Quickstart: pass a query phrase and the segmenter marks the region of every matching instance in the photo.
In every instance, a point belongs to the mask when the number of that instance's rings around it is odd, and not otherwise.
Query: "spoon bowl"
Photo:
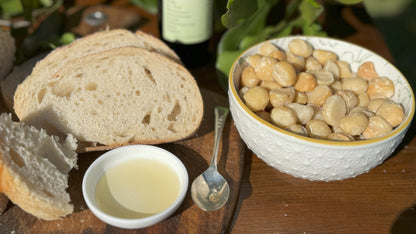
[[[228,184],[221,174],[215,169],[209,168],[202,174],[195,179],[192,184],[191,190],[192,198],[196,205],[205,211],[211,211],[216,210],[220,208],[228,201],[230,190]]]
[[[215,132],[214,149],[213,154],[209,168],[196,178],[193,182],[191,186],[191,196],[195,204],[201,209],[205,211],[213,211],[221,208],[228,200],[230,192],[229,185],[222,175],[218,172],[217,167],[217,160],[219,148],[219,144],[221,139],[222,132],[228,113],[228,109],[224,107],[215,107]]]

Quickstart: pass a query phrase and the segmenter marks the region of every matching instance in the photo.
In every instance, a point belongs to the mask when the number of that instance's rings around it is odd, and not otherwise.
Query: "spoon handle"
[[[221,138],[222,132],[229,112],[228,108],[220,106],[216,106],[215,109],[215,128],[214,145],[214,149],[212,157],[210,164],[210,167],[217,168],[217,160],[219,149],[219,145]]]

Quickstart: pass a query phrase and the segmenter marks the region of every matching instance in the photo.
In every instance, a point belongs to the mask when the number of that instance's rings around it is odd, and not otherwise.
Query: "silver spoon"
[[[217,160],[219,148],[219,144],[221,139],[222,132],[228,113],[228,109],[224,107],[217,106],[215,109],[215,130],[214,149],[212,157],[209,168],[196,178],[193,182],[191,188],[191,195],[194,202],[199,208],[205,211],[211,211],[216,210],[222,207],[228,200],[230,191],[229,186],[227,182],[222,175],[218,172],[217,167]]]

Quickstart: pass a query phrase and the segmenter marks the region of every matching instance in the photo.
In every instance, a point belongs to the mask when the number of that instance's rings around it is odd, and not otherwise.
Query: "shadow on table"
[[[416,233],[416,204],[413,205],[413,206],[403,211],[394,223],[391,229],[391,234],[413,233]]]
[[[240,188],[240,193],[237,202],[234,212],[233,217],[233,219],[230,224],[227,231],[230,232],[233,228],[243,203],[246,199],[250,197],[252,193],[252,189],[251,184],[249,179],[251,172],[251,168],[253,153],[246,147],[248,146],[243,146],[245,147],[244,152],[244,167]]]

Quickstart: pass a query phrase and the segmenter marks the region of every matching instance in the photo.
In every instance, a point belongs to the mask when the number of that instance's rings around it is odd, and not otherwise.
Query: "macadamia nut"
[[[295,97],[295,90],[292,86],[291,88],[286,88],[274,89],[269,92],[270,103],[271,103],[273,107],[277,107],[282,106],[287,104],[292,103]]]
[[[380,116],[386,120],[388,122],[394,127],[398,126],[399,124],[403,122],[404,118],[404,112],[402,106],[392,101],[388,101],[380,105],[376,112],[376,115]]]
[[[378,78],[371,79],[368,83],[368,88],[367,93],[370,99],[379,98],[389,98],[393,96],[394,94],[394,84],[389,78],[385,77],[376,77]]]
[[[333,52],[327,50],[319,49],[315,49],[312,54],[318,61],[321,65],[325,65],[329,59],[334,61],[338,60],[338,56]]]
[[[369,117],[369,122],[367,128],[363,131],[362,136],[366,139],[370,139],[378,137],[386,134],[392,131],[393,129],[391,125],[383,118],[379,116],[375,116],[370,118]]]
[[[291,108],[283,106],[281,106],[279,107],[273,108],[271,111],[271,118],[273,123],[279,127],[284,128],[289,127],[287,126],[293,125],[297,123],[297,119],[296,114]]]
[[[283,87],[288,87],[292,86],[296,83],[296,79],[297,77],[295,69],[292,64],[286,61],[279,61],[274,65],[272,74],[272,78]]]
[[[316,86],[315,89],[309,92],[306,92],[307,97],[308,99],[308,103],[317,105],[321,106],[325,103],[327,98],[332,95],[332,91],[330,87],[326,86]]]
[[[329,125],[334,126],[339,126],[339,124],[342,118],[346,115],[347,111],[347,107],[344,100],[341,96],[337,95],[331,95],[326,101],[322,108],[322,114],[324,119]]]
[[[294,86],[295,90],[301,92],[312,91],[317,85],[317,81],[314,75],[311,74],[306,72],[300,72],[297,76],[297,81]]]
[[[292,39],[288,46],[290,52],[296,55],[301,56],[305,58],[309,57],[312,55],[313,49],[312,45],[304,40],[300,39]]]
[[[241,77],[241,85],[244,87],[253,87],[258,85],[260,81],[257,77],[255,72],[253,68],[251,66],[247,66],[242,72]]]
[[[342,131],[350,135],[357,136],[359,135],[367,128],[369,120],[365,114],[361,112],[352,112],[354,113],[350,113],[340,120],[340,127]]]
[[[314,119],[313,119],[306,124],[306,128],[310,137],[321,139],[327,139],[328,137],[332,132],[330,128],[326,122],[322,120]]]
[[[378,75],[375,69],[373,62],[364,62],[358,67],[357,76],[363,78],[367,80],[370,80],[378,77]]]
[[[261,87],[258,86],[250,88],[244,93],[243,98],[247,106],[253,111],[258,111],[265,110],[269,102],[269,92],[265,89]]]

